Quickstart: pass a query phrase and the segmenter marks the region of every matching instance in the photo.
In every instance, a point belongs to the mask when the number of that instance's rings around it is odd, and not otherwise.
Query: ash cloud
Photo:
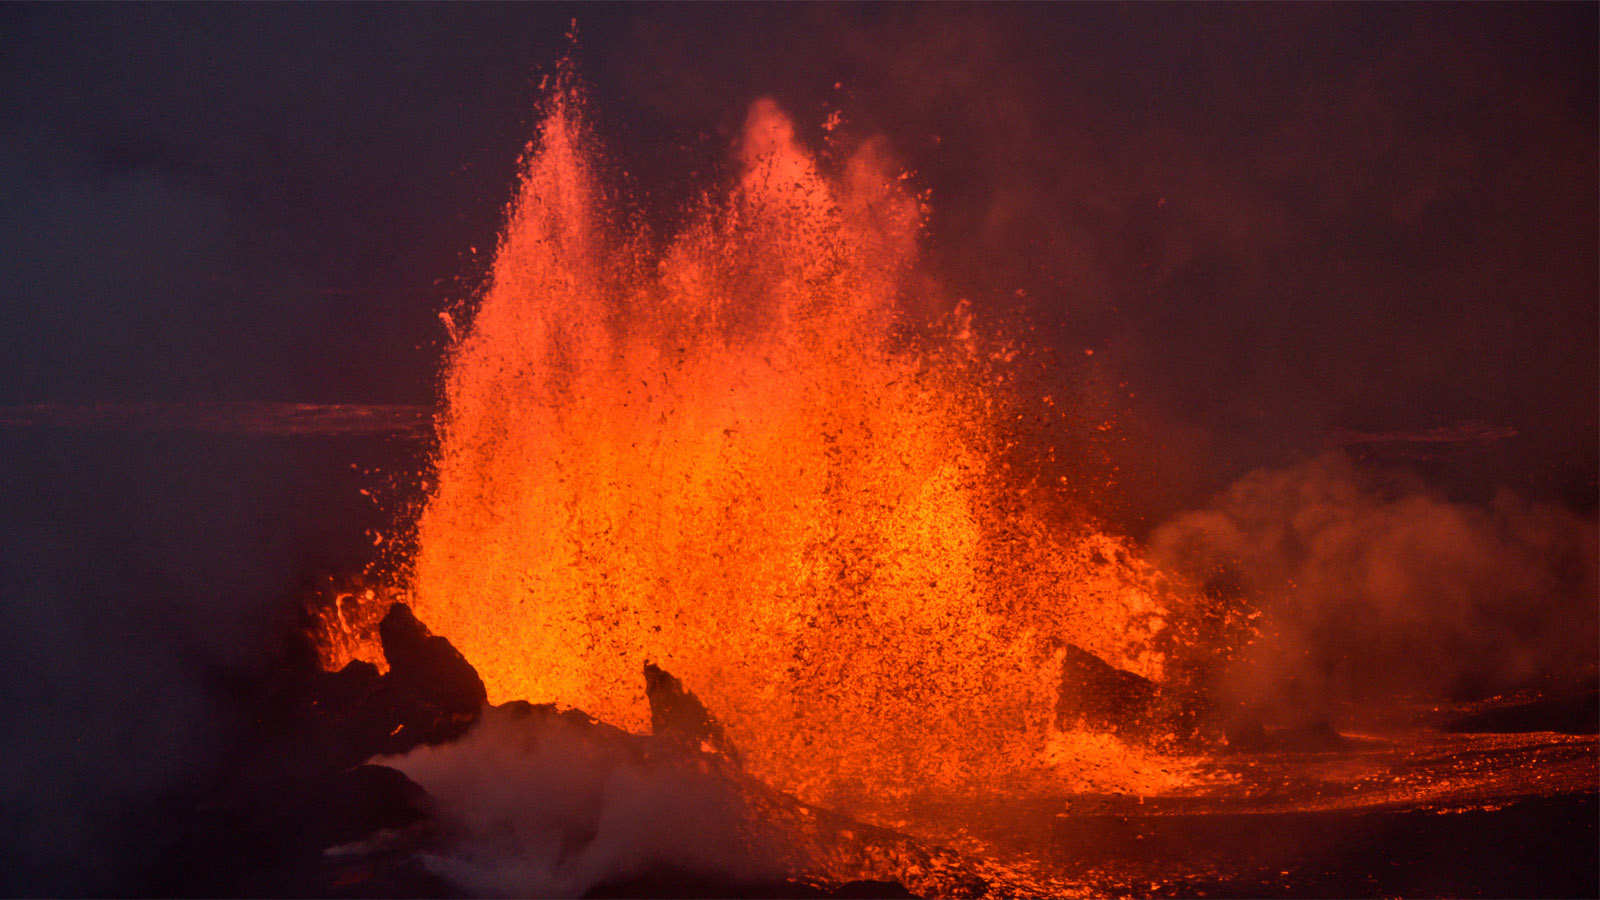
[[[1487,506],[1452,502],[1409,477],[1363,469],[1342,452],[1333,451],[1289,467],[1253,472],[1224,491],[1208,509],[1182,513],[1153,532],[1151,552],[1162,564],[1216,590],[1239,592],[1259,606],[1260,636],[1223,680],[1227,698],[1276,719],[1298,724],[1339,719],[1343,705],[1403,696],[1471,696],[1544,680],[1571,681],[1592,678],[1597,628],[1597,522],[1550,504],[1532,503],[1505,489]]]

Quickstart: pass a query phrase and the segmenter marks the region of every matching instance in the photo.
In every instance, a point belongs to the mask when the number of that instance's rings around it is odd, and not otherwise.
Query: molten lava
[[[1167,673],[1172,597],[1161,578],[1117,538],[1033,515],[1003,473],[1009,359],[978,337],[963,304],[935,323],[917,320],[919,204],[870,143],[831,177],[796,139],[791,121],[768,100],[753,105],[738,149],[739,177],[720,199],[707,199],[665,249],[653,250],[601,189],[580,93],[565,87],[552,94],[476,314],[449,361],[434,484],[421,515],[409,591],[417,616],[459,648],[481,674],[493,703],[514,699],[566,704],[635,731],[649,727],[642,666],[651,661],[683,679],[717,714],[754,775],[813,800],[839,800],[864,787],[890,797],[914,787],[1004,786],[1041,773],[1148,783],[1151,772],[1112,767],[1080,772],[1052,722],[1064,642],[1159,683]]]

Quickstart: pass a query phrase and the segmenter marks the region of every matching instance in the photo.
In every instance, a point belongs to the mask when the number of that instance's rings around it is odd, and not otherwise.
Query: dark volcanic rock
[[[380,625],[380,634],[390,671],[382,674],[371,664],[357,659],[335,673],[321,670],[313,653],[290,651],[273,677],[248,701],[257,709],[257,732],[249,738],[240,768],[256,777],[302,778],[356,766],[375,756],[402,753],[424,743],[434,744],[460,737],[478,718],[488,699],[484,685],[471,665],[445,638],[432,634],[404,604],[393,604]]]
[[[1151,731],[1158,695],[1156,684],[1143,677],[1114,667],[1075,645],[1067,643],[1056,709],[1056,725],[1061,729],[1086,728],[1091,730],[1142,736]]]
[[[393,768],[364,764],[347,770],[235,783],[223,789],[189,818],[178,847],[152,885],[154,893],[212,896],[412,896],[445,894],[449,889],[420,868],[398,860],[379,873],[365,863],[349,865],[327,852],[330,848],[361,841],[376,833],[426,826],[428,799],[422,788]]]
[[[395,603],[380,624],[380,638],[391,670],[385,675],[371,707],[362,711],[369,724],[385,734],[368,734],[375,745],[370,755],[402,753],[422,743],[438,743],[459,737],[476,721],[487,701],[486,689],[475,670],[447,639],[432,634],[403,603]]]
[[[736,763],[740,760],[737,751],[728,740],[721,725],[696,696],[684,687],[679,679],[647,661],[644,665],[647,698],[650,706],[652,733],[664,740],[679,744],[692,750],[715,752]]]
[[[486,689],[473,668],[445,638],[431,634],[403,603],[392,606],[379,628],[390,670],[381,676],[374,665],[357,659],[337,672],[324,672],[308,661],[289,669],[261,703],[260,732],[253,741],[256,759],[246,767],[264,766],[282,776],[348,769],[376,756],[402,753],[424,743],[434,744],[460,737],[478,718],[487,701]]]
[[[908,865],[917,891],[944,896],[981,896],[985,885],[961,856],[802,803],[743,773],[719,721],[678,679],[653,665],[644,669],[655,735],[631,734],[576,710],[517,702],[488,708],[483,682],[447,639],[434,635],[402,604],[395,604],[378,628],[390,670],[355,661],[338,672],[323,672],[309,653],[291,653],[274,676],[253,689],[258,724],[225,775],[200,795],[183,802],[181,836],[172,850],[149,863],[148,894],[176,896],[458,896],[472,883],[454,872],[446,882],[428,860],[454,858],[469,866],[483,863],[470,839],[477,815],[459,816],[461,797],[433,796],[396,768],[368,763],[373,757],[400,755],[422,744],[447,745],[434,754],[464,753],[468,767],[492,767],[521,752],[527,765],[570,767],[527,780],[515,758],[504,788],[527,793],[507,808],[513,830],[544,820],[518,811],[544,809],[570,852],[602,839],[596,858],[616,863],[615,878],[594,883],[595,896],[911,897],[894,878]],[[605,803],[621,803],[630,828],[646,828],[622,848],[607,845],[618,836],[597,828]],[[714,849],[709,859],[751,860],[758,864],[693,871],[679,852],[684,843]],[[647,787],[653,800],[607,793],[612,783]],[[741,810],[735,824],[693,818],[708,810]],[[658,817],[663,831],[651,833],[638,816]],[[490,829],[489,846],[504,836]]]
[[[418,699],[451,710],[475,712],[487,702],[486,689],[475,670],[447,639],[434,635],[421,623],[404,603],[394,603],[380,624],[379,633],[386,658],[391,668],[389,676]]]
[[[425,817],[427,793],[398,770],[384,766],[367,764],[355,767],[330,778],[309,782],[299,793],[295,815],[306,823],[302,839],[317,850],[357,841],[381,829],[398,829],[416,823]]]
[[[352,862],[326,855],[328,848],[426,824],[427,794],[394,768],[364,764],[375,756],[402,753],[424,743],[437,744],[460,737],[481,717],[487,694],[475,671],[446,639],[431,634],[404,605],[396,604],[382,622],[381,635],[391,671],[380,675],[375,666],[356,660],[337,672],[321,671],[309,655],[290,652],[281,671],[259,690],[257,724],[232,767],[189,818],[172,859],[156,865],[161,893],[262,896],[437,895],[449,889],[403,853],[375,865],[371,854]]]

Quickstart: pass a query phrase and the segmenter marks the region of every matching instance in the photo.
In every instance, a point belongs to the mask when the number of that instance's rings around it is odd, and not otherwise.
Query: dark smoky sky
[[[1445,467],[1463,490],[1492,481],[1593,506],[1600,379],[1597,266],[1596,11],[1594,5],[944,5],[622,6],[6,7],[0,81],[0,196],[4,203],[0,403],[129,399],[431,402],[442,335],[437,310],[470,293],[485,265],[522,145],[531,136],[538,79],[562,52],[569,18],[579,20],[582,65],[613,160],[657,218],[715,182],[747,102],[770,94],[794,113],[813,140],[826,113],[841,110],[849,135],[881,134],[933,198],[929,260],[953,293],[970,295],[990,318],[1030,322],[1040,343],[1097,354],[1088,368],[1129,438],[1124,473],[1135,506],[1156,516],[1197,500],[1247,470],[1317,446],[1329,429],[1414,430],[1469,421],[1516,428],[1517,438],[1455,455]]]
[[[950,293],[1058,350],[1093,406],[1116,417],[1122,496],[1108,513],[1136,532],[1206,499],[1246,472],[1320,451],[1335,431],[1412,432],[1471,421],[1517,433],[1488,445],[1438,445],[1422,474],[1461,500],[1486,500],[1500,484],[1593,513],[1600,423],[1596,4],[990,5],[5,5],[0,13],[0,404],[166,401],[434,402],[445,305],[469,297],[484,273],[540,94],[575,17],[598,129],[645,213],[660,224],[727,173],[728,148],[750,100],[774,96],[816,145],[827,113],[840,111],[846,138],[880,134],[932,199],[927,259]],[[208,438],[193,435],[85,433],[0,426],[0,603],[4,603],[0,843],[13,848],[5,894],[98,891],[130,871],[129,816],[197,772],[227,732],[211,680],[217,669],[250,665],[284,594],[310,573],[359,567],[376,514],[355,494],[367,468],[415,466],[416,447],[368,438]]]

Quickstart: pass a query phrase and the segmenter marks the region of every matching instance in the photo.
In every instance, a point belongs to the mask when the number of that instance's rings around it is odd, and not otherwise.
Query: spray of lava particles
[[[550,95],[481,300],[449,360],[435,478],[420,517],[408,591],[418,616],[457,646],[482,675],[492,701],[560,702],[635,731],[649,727],[641,668],[649,660],[680,676],[720,718],[754,774],[814,801],[837,801],[865,788],[887,797],[913,788],[1012,783],[1026,772],[1061,776],[1077,757],[1052,722],[1064,642],[1158,682],[1164,679],[1173,593],[1119,538],[1031,516],[999,465],[1009,354],[986,345],[961,304],[934,321],[914,321],[922,209],[871,142],[830,173],[797,141],[791,121],[770,101],[753,104],[737,149],[738,177],[719,196],[706,199],[671,240],[651,246],[605,199],[580,91],[564,85]]]

